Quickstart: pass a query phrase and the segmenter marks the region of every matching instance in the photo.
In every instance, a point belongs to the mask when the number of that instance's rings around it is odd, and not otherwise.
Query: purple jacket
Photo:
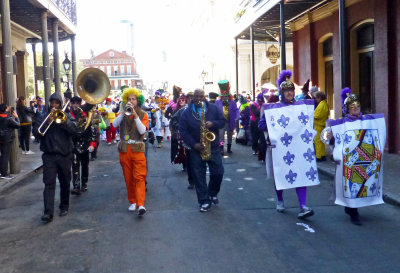
[[[236,104],[234,100],[231,100],[229,106],[229,128],[230,130],[234,130],[236,128],[235,125],[236,120],[240,118],[239,111]],[[215,104],[219,110],[223,113],[223,104],[221,99],[217,99],[219,100],[216,100]]]

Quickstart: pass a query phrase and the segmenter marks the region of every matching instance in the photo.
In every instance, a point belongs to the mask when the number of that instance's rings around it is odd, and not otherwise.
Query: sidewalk
[[[35,154],[29,155],[25,155],[21,154],[22,149],[19,149],[19,156],[21,172],[17,174],[9,174],[15,178],[8,180],[4,179],[0,179],[0,195],[4,191],[16,185],[21,186],[20,182],[21,182],[28,177],[34,172],[42,167],[42,161],[41,157],[42,153],[40,150],[38,143],[34,143],[31,138],[30,146],[30,150],[36,153]]]
[[[400,159],[400,155],[394,154],[384,154],[383,159],[383,169],[384,173],[383,188],[383,200],[387,203],[398,206],[400,206]],[[330,160],[330,154],[328,155],[329,148],[327,146],[327,161],[317,163],[319,173],[327,176],[334,179],[335,173],[335,163]]]

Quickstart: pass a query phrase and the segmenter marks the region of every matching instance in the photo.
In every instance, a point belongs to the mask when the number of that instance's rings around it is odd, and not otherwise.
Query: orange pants
[[[137,204],[137,206],[144,206],[145,200],[145,183],[147,174],[145,154],[141,152],[132,152],[130,145],[128,145],[127,153],[119,153],[120,159],[120,163],[122,167],[124,175],[126,185],[127,189],[128,199],[131,204]]]

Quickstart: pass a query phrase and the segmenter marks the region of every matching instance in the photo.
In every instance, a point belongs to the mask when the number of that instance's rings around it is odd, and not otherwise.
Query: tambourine
[[[320,135],[320,140],[325,144],[329,144],[330,140],[327,136],[329,132],[333,132],[332,131],[331,127],[327,127],[323,129]]]

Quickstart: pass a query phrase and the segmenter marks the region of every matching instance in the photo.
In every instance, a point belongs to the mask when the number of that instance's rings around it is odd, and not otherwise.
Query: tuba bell
[[[93,113],[92,109],[94,105],[98,104],[102,102],[109,96],[111,88],[110,82],[108,77],[102,70],[95,68],[86,68],[79,74],[76,81],[76,85],[77,91],[79,95],[86,103],[83,107],[86,112],[88,112],[88,116],[86,121],[84,129],[86,130],[89,126],[91,122]]]

